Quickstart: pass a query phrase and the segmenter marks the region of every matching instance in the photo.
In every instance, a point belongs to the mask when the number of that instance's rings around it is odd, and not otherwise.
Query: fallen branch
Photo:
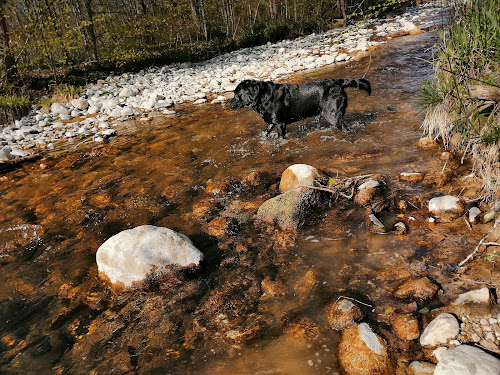
[[[499,219],[496,219],[494,224],[490,231],[481,239],[473,252],[467,256],[468,257],[458,264],[458,268],[462,266],[469,261],[472,260],[473,256],[477,253],[480,247],[483,243],[496,228],[499,222]]]
[[[307,188],[316,190],[325,191],[334,194],[338,194],[347,199],[351,199],[353,196],[353,194],[349,195],[349,196],[337,190],[327,188],[323,187],[318,187],[302,185],[297,186],[300,188]]]

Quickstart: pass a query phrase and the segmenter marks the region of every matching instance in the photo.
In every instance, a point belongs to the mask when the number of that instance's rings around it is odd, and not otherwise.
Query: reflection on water
[[[252,217],[260,203],[274,194],[273,185],[290,164],[307,163],[338,177],[377,173],[392,177],[403,171],[420,170],[430,156],[415,150],[422,118],[411,101],[426,77],[432,73],[432,67],[418,58],[429,58],[428,47],[437,39],[433,31],[417,36],[399,38],[377,50],[374,56],[336,68],[324,68],[292,77],[291,83],[320,78],[365,77],[372,82],[373,96],[350,89],[346,120],[353,130],[348,134],[329,128],[324,121],[311,119],[289,126],[288,141],[263,139],[260,135],[264,125],[256,113],[246,109],[236,113],[223,106],[180,107],[180,117],[158,117],[149,125],[134,124],[109,144],[93,148],[85,143],[74,152],[64,152],[43,161],[44,170],[35,163],[1,176],[0,257],[0,367],[3,373],[82,373],[241,374],[334,374],[338,369],[336,354],[338,334],[327,327],[324,306],[342,294],[376,305],[385,306],[392,280],[380,278],[380,270],[407,262],[421,247],[416,233],[405,236],[367,234],[360,211],[335,207],[335,202],[295,239],[272,232],[259,232],[251,226]],[[113,296],[98,278],[94,255],[98,247],[114,233],[143,224],[163,225],[188,235],[207,257],[203,270],[146,290]],[[236,180],[230,195],[215,198],[205,193],[208,180],[219,181]],[[214,236],[213,218],[223,218],[230,228],[219,241]],[[258,184],[238,184],[253,171],[259,172]]]

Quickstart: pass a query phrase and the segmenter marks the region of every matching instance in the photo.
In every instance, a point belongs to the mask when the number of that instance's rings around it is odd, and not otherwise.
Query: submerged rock
[[[398,338],[409,341],[410,340],[414,340],[419,338],[420,334],[418,320],[413,315],[409,314],[398,314],[395,318],[392,324],[394,332]]]
[[[284,172],[283,172],[279,187],[280,192],[283,193],[295,189],[300,186],[314,186],[314,182],[318,179],[319,175],[317,169],[309,165],[303,164],[295,164],[287,168]]]
[[[444,353],[436,367],[433,375],[496,375],[500,374],[500,360],[480,349],[476,347],[465,345],[461,345],[448,350]]]
[[[298,190],[291,190],[283,194],[277,196],[266,201],[259,207],[256,218],[258,221],[275,225],[284,230],[295,230],[305,223],[312,212],[318,205],[320,200],[320,196],[317,191],[311,190],[302,191]]]
[[[425,329],[422,334],[420,338],[420,343],[422,346],[433,347],[448,343],[451,339],[452,340],[458,335],[460,330],[459,323],[455,317],[451,314],[447,313],[443,313],[434,319]]]
[[[349,375],[387,375],[392,374],[390,366],[388,351],[385,343],[370,327],[367,323],[362,323],[358,325],[344,330],[338,347],[340,363],[345,373]]]
[[[463,215],[465,211],[465,207],[458,197],[448,195],[446,196],[436,197],[431,199],[428,204],[429,212],[433,215],[439,217],[442,221],[446,221],[455,219]]]
[[[345,298],[341,298],[335,302],[327,307],[327,319],[331,328],[335,330],[342,330],[356,325],[356,322],[362,319],[364,315],[360,308],[355,304],[349,300]]]
[[[431,299],[435,296],[439,288],[432,281],[425,277],[417,277],[405,281],[395,290],[394,295],[395,297],[406,300],[414,300],[423,301]]]
[[[164,272],[168,272],[172,268],[184,268],[198,266],[203,258],[203,254],[194,246],[188,237],[166,228],[146,225],[123,231],[111,237],[100,246],[96,254],[96,259],[100,277],[110,282],[114,289],[127,288],[146,280],[149,276],[158,275]]]

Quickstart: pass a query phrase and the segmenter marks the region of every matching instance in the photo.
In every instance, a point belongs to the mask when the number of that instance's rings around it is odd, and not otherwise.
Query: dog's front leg
[[[272,123],[270,125],[269,123],[265,131],[265,133],[264,131],[266,137],[269,137],[269,135],[274,128],[275,128],[276,124]]]

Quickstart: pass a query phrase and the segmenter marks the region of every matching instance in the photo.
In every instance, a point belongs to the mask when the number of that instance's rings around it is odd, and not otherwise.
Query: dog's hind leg
[[[337,94],[330,97],[322,103],[322,116],[332,125],[344,131],[348,130],[343,118],[347,104],[347,97],[341,94]]]
[[[278,136],[283,139],[285,139],[286,133],[286,125],[285,123],[282,123],[278,124]]]

